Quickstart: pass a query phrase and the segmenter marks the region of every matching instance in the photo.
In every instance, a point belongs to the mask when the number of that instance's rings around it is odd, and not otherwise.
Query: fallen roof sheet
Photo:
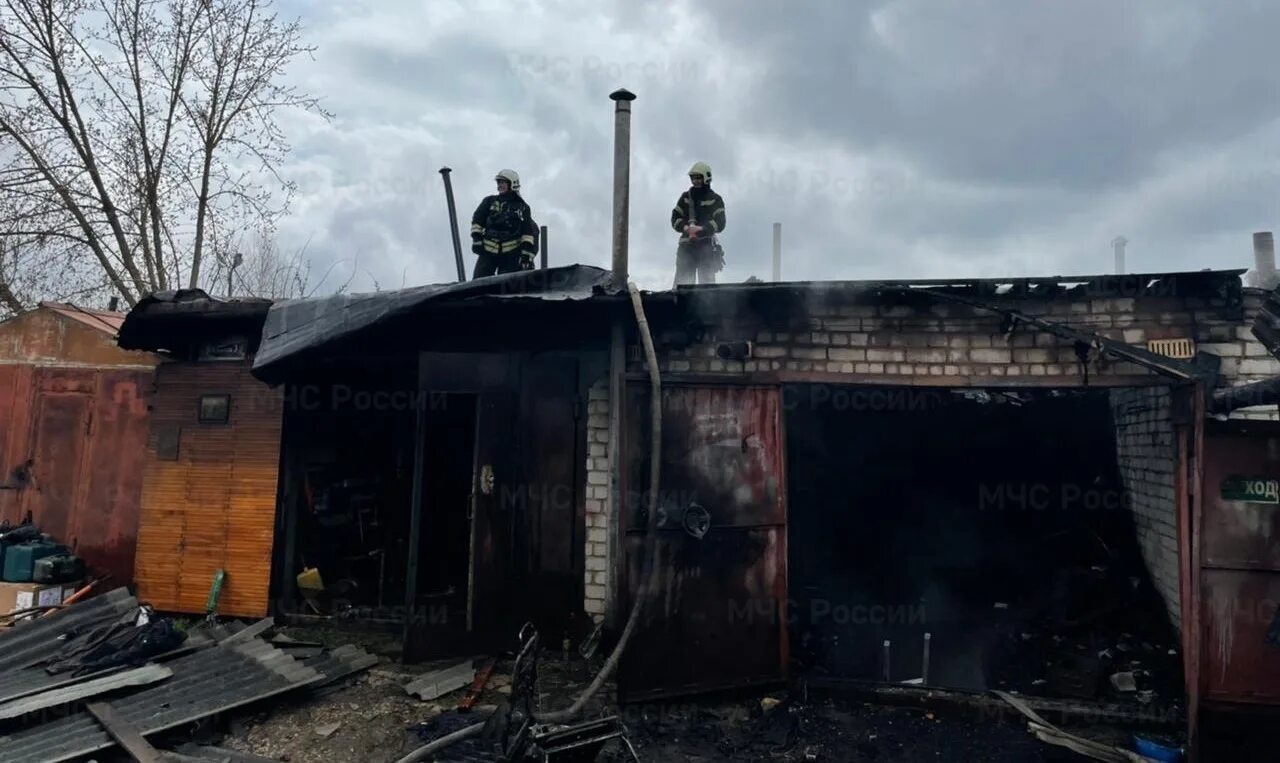
[[[102,595],[85,600],[47,616],[19,623],[0,632],[0,695],[10,694],[4,682],[20,671],[14,669],[28,666],[52,656],[60,651],[68,642],[68,634],[80,635],[137,609],[139,602],[122,586]]]
[[[377,657],[354,645],[348,644],[303,660],[304,665],[317,671],[323,677],[312,688],[330,685],[373,666],[379,661]]]
[[[162,683],[110,702],[113,711],[145,736],[323,680],[322,675],[255,637],[244,643],[206,649],[168,663],[174,675]],[[90,754],[114,746],[116,742],[88,712],[78,713],[0,738],[0,759],[9,763],[55,763]]]
[[[54,707],[128,687],[146,685],[169,678],[173,671],[164,665],[148,664],[133,669],[118,671],[89,680],[77,679],[75,683],[0,704],[0,720],[15,718],[46,708]]]
[[[589,266],[573,265],[564,267],[507,274],[464,282],[429,285],[391,291],[360,294],[343,294],[320,298],[283,301],[273,304],[267,314],[261,343],[253,363],[253,375],[267,381],[278,380],[277,368],[285,362],[353,337],[375,326],[433,304],[482,298],[554,300],[558,301],[588,299],[610,285],[613,277],[609,271]]]

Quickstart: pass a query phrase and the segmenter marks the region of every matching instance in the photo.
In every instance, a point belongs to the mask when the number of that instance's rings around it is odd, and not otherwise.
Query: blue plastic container
[[[59,553],[63,549],[58,544],[42,541],[11,545],[6,549],[3,562],[3,579],[8,582],[31,582],[33,578],[34,564],[39,559]]]
[[[1163,763],[1181,763],[1184,759],[1184,753],[1182,749],[1165,746],[1143,738],[1135,736],[1134,739],[1136,751],[1144,756]]]

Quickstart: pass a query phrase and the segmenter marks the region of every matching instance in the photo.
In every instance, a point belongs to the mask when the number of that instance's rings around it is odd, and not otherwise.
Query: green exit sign
[[[1260,477],[1246,477],[1232,476],[1223,480],[1221,484],[1221,497],[1225,500],[1272,504],[1280,504],[1280,480]]]

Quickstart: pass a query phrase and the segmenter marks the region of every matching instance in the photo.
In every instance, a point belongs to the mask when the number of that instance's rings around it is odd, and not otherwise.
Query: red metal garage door
[[[626,701],[782,681],[786,671],[786,512],[779,390],[765,387],[670,386],[664,389],[659,522],[660,576],[638,630],[619,667],[619,695]],[[626,404],[624,503],[626,568],[621,613],[628,614],[641,574],[649,464],[649,393],[646,386],[629,387]],[[695,504],[710,515],[709,530],[699,539],[683,527],[684,512]]]
[[[1280,429],[1274,422],[1233,422],[1209,425],[1204,440],[1204,504],[1201,576],[1204,626],[1203,637],[1205,695],[1210,700],[1273,704],[1280,703],[1280,551]]]

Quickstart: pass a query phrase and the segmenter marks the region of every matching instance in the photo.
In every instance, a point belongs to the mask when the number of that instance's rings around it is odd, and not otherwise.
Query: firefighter
[[[533,269],[538,247],[538,228],[531,215],[530,206],[519,196],[520,184],[518,173],[504,168],[495,175],[497,194],[484,197],[473,215],[471,228],[472,252],[478,255],[472,279],[493,275]]]
[[[716,236],[724,231],[726,223],[724,201],[710,186],[712,178],[711,168],[704,162],[696,162],[689,171],[691,187],[680,196],[672,211],[671,222],[673,229],[681,234],[678,245],[675,284],[714,283],[716,273],[723,269],[724,255]]]

